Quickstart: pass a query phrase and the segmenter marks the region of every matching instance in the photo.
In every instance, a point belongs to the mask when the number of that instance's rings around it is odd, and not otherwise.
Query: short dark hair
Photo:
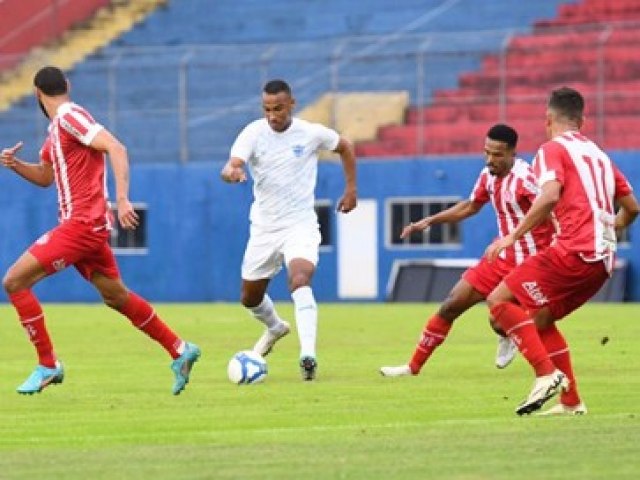
[[[553,90],[550,96],[548,104],[548,108],[553,110],[559,115],[573,121],[582,121],[585,103],[582,95],[577,90],[565,86],[560,88]]]
[[[489,139],[506,143],[509,148],[515,149],[518,139],[518,135],[515,129],[505,124],[495,124],[488,130],[487,135]]]
[[[54,96],[66,94],[68,91],[67,79],[61,69],[53,66],[47,66],[40,69],[34,76],[34,86],[43,92],[46,96]]]
[[[286,94],[291,95],[291,89],[288,83],[283,80],[278,79],[274,79],[267,82],[264,87],[263,91],[268,94],[272,94],[274,95],[283,92],[288,93]]]

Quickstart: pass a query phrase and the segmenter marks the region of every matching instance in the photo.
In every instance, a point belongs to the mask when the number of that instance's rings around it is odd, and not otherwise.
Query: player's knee
[[[291,293],[302,287],[310,286],[310,277],[304,273],[299,273],[301,274],[292,275],[289,280],[289,289]]]
[[[12,274],[12,270],[8,270],[5,274],[2,281],[3,287],[5,291],[9,294],[15,293],[23,288],[22,284],[16,276]]]
[[[12,293],[12,287],[13,287],[11,278],[10,277],[7,272],[4,276],[2,282],[4,290],[8,293]]]

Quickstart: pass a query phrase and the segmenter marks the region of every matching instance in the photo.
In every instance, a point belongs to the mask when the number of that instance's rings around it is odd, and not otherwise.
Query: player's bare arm
[[[121,225],[125,229],[134,229],[138,226],[139,220],[138,216],[129,200],[129,164],[127,151],[125,146],[120,142],[106,129],[102,129],[96,135],[90,145],[94,149],[107,153],[109,158],[114,175],[116,190],[116,202],[118,213],[118,219]]]
[[[618,199],[617,201],[620,208],[619,209],[616,215],[615,222],[615,227],[616,231],[622,230],[631,224],[636,218],[640,212],[640,207],[637,200],[633,194],[629,194]]]
[[[344,193],[337,206],[337,210],[343,213],[347,213],[351,211],[356,207],[357,203],[356,165],[355,151],[351,142],[346,139],[341,137],[337,146],[334,151],[339,153],[342,162],[345,179],[345,188]]]
[[[54,174],[52,166],[44,161],[38,164],[34,164],[23,161],[16,157],[17,152],[22,148],[23,142],[18,142],[12,147],[3,149],[0,155],[0,162],[3,166],[12,170],[25,179],[34,184],[43,187],[48,187],[54,182]]]
[[[223,168],[220,173],[222,180],[228,183],[236,183],[245,182],[247,178],[245,170],[245,163],[242,159],[235,157],[231,157],[228,161]]]
[[[444,223],[456,223],[476,214],[480,211],[483,205],[468,199],[459,202],[451,207],[431,216],[426,217],[416,222],[412,222],[405,226],[400,236],[403,239],[411,235],[412,233],[424,231],[432,225]]]
[[[491,263],[495,260],[502,250],[511,246],[518,240],[550,215],[553,209],[560,198],[562,186],[557,180],[552,180],[544,183],[541,190],[541,193],[532,204],[530,209],[515,229],[509,234],[493,242],[485,251],[485,255]]]

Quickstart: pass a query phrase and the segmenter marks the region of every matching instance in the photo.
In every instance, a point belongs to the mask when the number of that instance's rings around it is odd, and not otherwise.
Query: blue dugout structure
[[[239,297],[240,265],[248,232],[248,210],[252,198],[251,183],[230,186],[219,179],[220,164],[200,162],[191,164],[133,165],[131,175],[131,200],[147,204],[147,250],[145,254],[117,255],[124,280],[130,287],[151,300],[172,302],[237,301]],[[360,161],[358,167],[359,198],[365,215],[354,216],[357,221],[351,226],[335,212],[330,215],[331,246],[323,247],[313,288],[319,301],[358,300],[381,301],[386,299],[386,288],[394,261],[431,258],[464,259],[480,257],[496,233],[495,218],[490,206],[461,224],[462,243],[456,248],[393,247],[387,244],[388,216],[387,199],[397,197],[467,197],[484,162],[480,157],[447,159],[412,159],[388,161]],[[41,234],[55,225],[57,212],[55,189],[42,190],[29,184],[9,171],[0,171],[0,268],[5,271],[22,251]],[[72,268],[40,283],[35,290],[41,300],[52,302],[99,302],[97,294]],[[630,231],[631,242],[620,246],[619,256],[628,262],[626,299],[640,301],[640,222],[635,222]],[[334,207],[344,188],[340,163],[322,162],[319,169],[317,197]],[[637,191],[640,187],[640,165],[634,152],[617,152],[612,155]],[[289,299],[284,273],[273,281],[270,291],[274,299]],[[353,289],[351,280],[367,284],[362,290]],[[370,252],[369,258],[360,257],[354,262],[360,251]],[[349,239],[355,236],[356,250],[349,246]],[[366,230],[370,235],[358,236]]]

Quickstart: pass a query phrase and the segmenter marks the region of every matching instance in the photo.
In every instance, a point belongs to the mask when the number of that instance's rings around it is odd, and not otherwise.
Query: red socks
[[[429,319],[424,328],[421,339],[417,346],[409,363],[409,367],[414,375],[418,374],[421,369],[435,349],[444,341],[450,329],[452,324],[436,314]]]
[[[21,323],[37,352],[40,365],[51,368],[55,367],[56,358],[48,332],[45,325],[44,315],[41,306],[32,291],[27,289],[9,295],[10,300],[17,312]],[[179,350],[183,341],[158,317],[147,301],[130,291],[128,301],[118,310],[123,314],[139,329],[162,345],[174,359],[180,356]]]
[[[27,289],[14,293],[8,295],[11,302],[15,308],[18,314],[20,322],[25,330],[31,342],[36,349],[38,357],[39,364],[49,368],[55,368],[56,358],[48,332],[45,325],[44,315],[41,307],[37,299],[31,290]]]
[[[180,356],[178,350],[182,344],[182,340],[159,318],[149,303],[141,297],[133,292],[129,292],[129,297],[123,306],[117,310],[127,317],[132,323],[136,327],[161,344],[174,359]]]
[[[509,302],[502,302],[490,309],[492,316],[498,323],[505,332],[514,342],[518,347],[521,353],[534,369],[536,376],[541,376],[551,374],[556,368],[554,364],[549,358],[548,354],[540,338],[536,327],[533,321],[525,311],[517,305]]]
[[[580,402],[580,398],[577,389],[577,385],[574,373],[572,367],[569,348],[564,338],[555,325],[552,325],[544,330],[539,330],[539,335],[554,365],[566,375],[570,382],[568,391],[562,391],[560,400],[562,404],[569,406],[577,406]]]

